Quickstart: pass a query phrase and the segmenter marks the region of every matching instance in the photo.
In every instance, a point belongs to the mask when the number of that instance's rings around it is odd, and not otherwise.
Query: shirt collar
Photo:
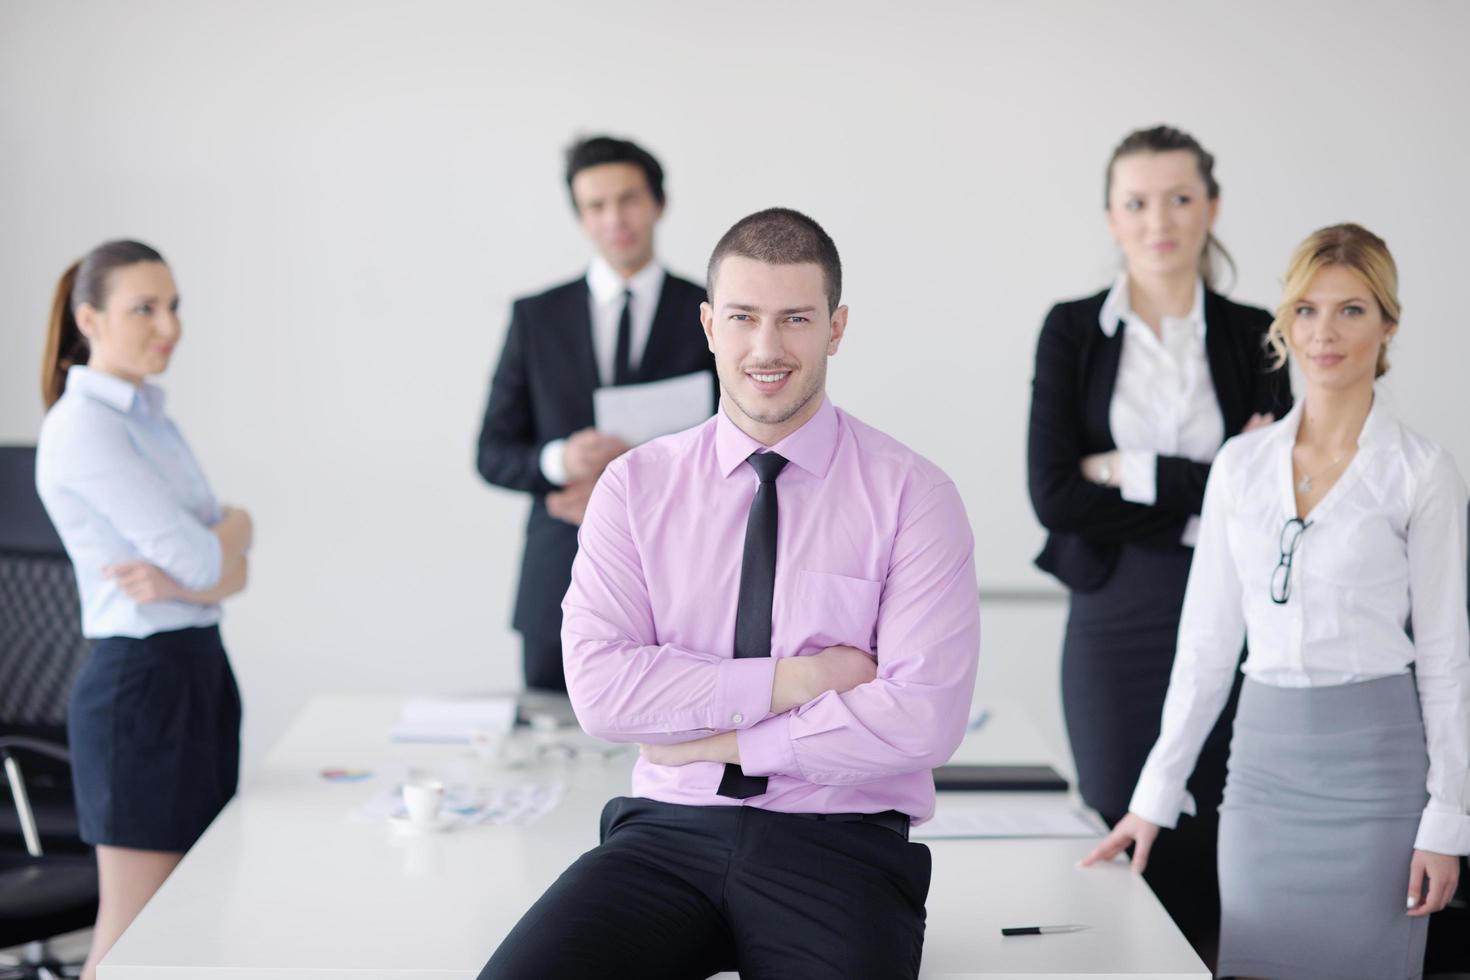
[[[586,277],[588,287],[594,301],[599,304],[605,304],[621,297],[625,290],[631,290],[635,298],[644,303],[655,302],[661,290],[666,272],[657,260],[651,261],[628,280],[624,280],[601,255],[592,258]]]
[[[1401,441],[1401,430],[1395,415],[1389,406],[1382,390],[1375,385],[1374,400],[1359,437],[1358,443],[1360,449],[1368,448],[1373,449],[1391,446]]]
[[[741,430],[729,417],[723,402],[716,414],[716,455],[721,474],[728,477],[754,452],[765,450],[778,453],[792,463],[819,478],[825,477],[835,452],[838,436],[837,410],[824,395],[823,402],[816,414],[798,429],[773,446],[767,448]]]
[[[1389,406],[1382,389],[1375,385],[1373,402],[1358,438],[1358,451],[1373,450],[1401,442],[1401,430],[1396,415]],[[1294,446],[1306,402],[1305,398],[1299,398],[1274,430],[1275,440]]]
[[[1119,274],[1105,299],[1099,315],[1099,326],[1106,337],[1111,338],[1116,334],[1120,322],[1131,320],[1135,315],[1132,309],[1127,275],[1126,271]],[[1205,329],[1204,306],[1204,289],[1202,280],[1196,279],[1194,298],[1192,308],[1185,321],[1194,324],[1201,338]]]
[[[68,370],[66,389],[76,391],[125,413],[133,413],[135,406],[145,415],[162,415],[164,403],[164,392],[158,386],[146,383],[140,387],[115,376],[80,365],[71,365]]]

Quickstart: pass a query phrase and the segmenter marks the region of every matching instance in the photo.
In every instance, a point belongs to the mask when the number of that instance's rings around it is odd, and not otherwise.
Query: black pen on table
[[[1083,925],[1069,924],[1067,925],[1031,926],[1023,927],[1006,927],[1001,930],[1003,936],[1040,935],[1071,933],[1083,931],[1090,927]]]

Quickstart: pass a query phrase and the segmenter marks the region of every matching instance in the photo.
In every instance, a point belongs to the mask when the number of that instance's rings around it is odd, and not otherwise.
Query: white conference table
[[[487,770],[465,746],[393,743],[387,737],[402,700],[382,697],[324,697],[311,701],[237,797],[228,805],[101,964],[99,980],[367,980],[472,980],[502,938],[551,881],[597,839],[599,812],[608,798],[627,793],[633,755],[545,763],[523,770]],[[1103,976],[1202,980],[1210,975],[1142,880],[1120,865],[1084,871],[1074,865],[1094,842],[1081,839],[927,840],[934,857],[921,978],[1055,979]],[[563,782],[566,792],[556,809],[530,826],[462,826],[441,834],[406,836],[353,812],[396,782],[412,767],[454,783]],[[1018,712],[1000,707],[979,731],[968,736],[955,761],[1026,763],[1050,760],[1034,730]],[[1063,794],[941,793],[940,807],[1067,806]],[[1086,933],[1002,938],[1001,926],[1086,923]],[[373,778],[356,783],[328,782],[320,774],[330,768],[372,770]],[[564,743],[603,748],[580,732],[563,730],[556,738]]]

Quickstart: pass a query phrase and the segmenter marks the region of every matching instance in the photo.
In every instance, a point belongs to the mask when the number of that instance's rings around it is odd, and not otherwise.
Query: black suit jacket
[[[1037,516],[1050,533],[1036,564],[1075,591],[1094,591],[1108,581],[1123,542],[1163,548],[1178,547],[1187,518],[1200,512],[1209,465],[1178,457],[1159,456],[1157,467],[1157,498],[1152,507],[1125,501],[1117,489],[1093,484],[1082,476],[1078,465],[1083,456],[1116,449],[1108,423],[1125,331],[1120,329],[1110,338],[1099,329],[1099,316],[1107,290],[1088,298],[1055,305],[1045,320],[1037,347],[1028,439],[1029,492]],[[1228,437],[1239,433],[1252,413],[1269,412],[1279,419],[1291,408],[1289,373],[1269,370],[1265,339],[1272,314],[1205,291],[1206,355]]]
[[[544,496],[555,488],[540,471],[540,455],[544,444],[594,424],[593,391],[600,384],[592,342],[588,288],[584,277],[516,301],[492,384],[479,441],[477,468],[488,483],[533,494],[513,623],[523,633],[551,640],[560,635],[560,604],[570,582],[571,565],[577,549],[577,528],[548,515]],[[646,346],[634,376],[634,382],[654,381],[705,370],[711,372],[712,412],[717,400],[718,384],[714,380],[714,361],[700,327],[699,308],[705,297],[704,287],[670,274],[665,279]]]

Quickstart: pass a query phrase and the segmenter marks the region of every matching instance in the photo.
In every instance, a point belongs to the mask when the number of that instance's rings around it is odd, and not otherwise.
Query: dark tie
[[[754,453],[747,460],[759,476],[759,484],[748,515],[738,595],[734,651],[735,658],[766,657],[771,656],[772,610],[776,561],[778,510],[776,478],[788,461],[777,453]],[[743,799],[765,793],[768,778],[746,776],[737,764],[727,763],[717,793],[722,796]]]
[[[613,385],[627,385],[633,382],[633,371],[631,365],[631,345],[632,337],[631,310],[632,294],[631,290],[625,290],[623,311],[620,318],[616,343],[613,371]]]

